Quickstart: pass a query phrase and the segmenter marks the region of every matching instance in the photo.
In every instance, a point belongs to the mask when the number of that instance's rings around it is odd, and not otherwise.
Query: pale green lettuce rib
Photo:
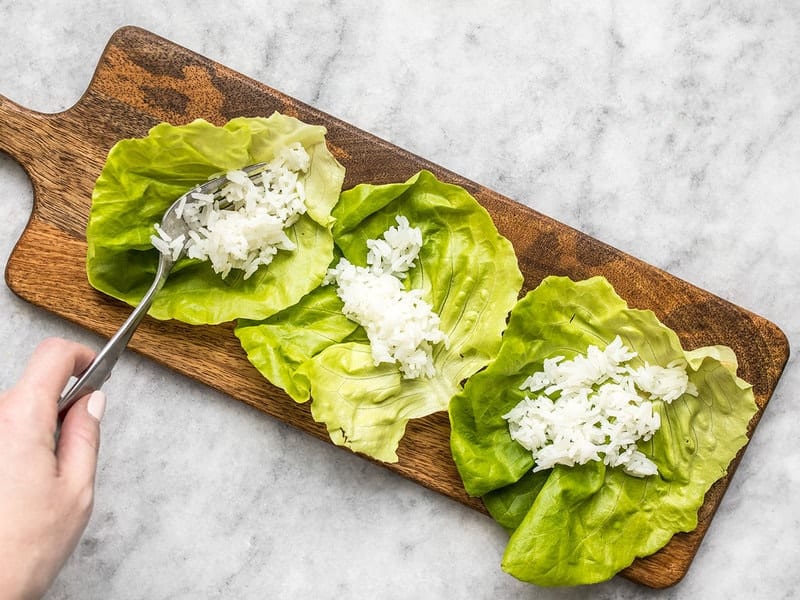
[[[463,188],[438,181],[430,172],[422,171],[403,183],[384,185],[360,185],[343,193],[334,211],[334,239],[343,256],[356,265],[366,265],[366,240],[380,238],[401,214],[422,231],[424,245],[405,285],[419,289],[441,318],[441,328],[448,337],[449,345],[436,345],[433,355],[437,375],[430,379],[404,380],[396,365],[374,365],[364,330],[341,315],[342,304],[332,287],[319,287],[297,304],[261,322],[241,320],[235,330],[251,362],[270,380],[299,402],[312,399],[311,411],[316,420],[325,423],[333,442],[389,463],[397,460],[396,450],[409,420],[447,409],[450,398],[461,388],[461,382],[486,365],[498,349],[509,311],[517,299],[523,280],[510,242],[499,234],[488,213]]]
[[[268,118],[235,118],[220,128],[200,119],[179,127],[163,123],[152,128],[146,137],[119,141],[111,150],[93,191],[92,204],[87,230],[87,271],[90,283],[98,290],[130,304],[136,304],[154,279],[158,256],[150,241],[154,223],[159,222],[165,210],[182,194],[216,174],[257,162],[269,160],[285,146],[300,141],[312,159],[309,172],[301,177],[307,196],[307,212],[286,234],[298,247],[293,251],[279,251],[270,265],[262,267],[246,281],[236,269],[225,281],[213,271],[209,263],[188,259],[179,260],[161,292],[157,295],[148,314],[159,319],[176,319],[194,324],[231,321],[239,317],[258,319],[265,318],[295,303],[320,283],[333,256],[332,221],[331,211],[338,199],[345,172],[325,146],[325,127],[308,125],[294,118],[275,113]]]
[[[697,511],[711,485],[725,474],[736,453],[747,443],[747,426],[757,409],[751,387],[736,376],[737,362],[731,349],[716,345],[684,353],[676,334],[660,323],[652,311],[630,310],[605,279],[597,277],[577,283],[562,277],[548,277],[514,307],[498,356],[483,372],[476,374],[450,403],[451,449],[467,491],[482,498],[493,517],[512,533],[501,564],[506,571],[523,581],[550,586],[578,585],[606,580],[641,556],[652,554],[664,546],[677,531],[690,531],[697,526]],[[698,387],[699,396],[684,395],[670,404],[656,403],[663,425],[651,440],[639,446],[658,466],[659,475],[638,479],[597,462],[532,474],[533,458],[511,439],[503,415],[523,397],[518,385],[531,373],[541,368],[544,359],[559,354],[568,358],[584,353],[589,345],[605,346],[618,335],[648,363],[664,365],[681,358],[687,361],[690,381]]]

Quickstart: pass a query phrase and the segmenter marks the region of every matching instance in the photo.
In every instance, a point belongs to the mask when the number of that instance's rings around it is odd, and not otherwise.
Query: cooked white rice
[[[671,402],[686,393],[696,395],[698,391],[689,380],[684,363],[677,361],[663,367],[645,364],[635,369],[627,364],[637,355],[625,346],[617,336],[604,350],[591,345],[585,354],[568,361],[560,356],[545,360],[542,371],[534,373],[524,381],[520,389],[532,392],[503,417],[508,423],[511,437],[532,453],[535,460],[534,471],[549,469],[558,464],[570,466],[599,460],[612,467],[622,467],[627,474],[640,477],[657,474],[656,464],[637,449],[637,442],[650,440],[660,426],[660,414],[654,411],[653,401]]]
[[[422,245],[422,238],[420,228],[411,228],[406,217],[397,216],[397,225],[389,228],[380,239],[367,241],[368,253],[366,267],[355,266],[343,257],[334,268],[329,269],[325,284],[336,283],[338,295],[343,302],[343,314],[363,327],[369,339],[375,366],[382,363],[397,364],[404,377],[410,379],[436,375],[431,352],[434,344],[446,341],[446,336],[439,328],[440,318],[422,297],[422,291],[417,289],[405,290],[402,280],[415,263]]]
[[[306,210],[304,185],[300,178],[309,168],[310,156],[299,142],[285,147],[269,164],[264,171],[251,179],[243,170],[231,170],[226,175],[228,181],[217,196],[197,192],[190,194],[192,201],[185,201],[176,209],[177,215],[190,226],[189,237],[172,239],[156,224],[156,234],[151,237],[152,246],[176,259],[185,245],[188,257],[209,261],[214,271],[224,278],[234,269],[242,270],[246,280],[261,266],[269,265],[279,250],[291,251],[297,248],[284,231],[293,225]]]

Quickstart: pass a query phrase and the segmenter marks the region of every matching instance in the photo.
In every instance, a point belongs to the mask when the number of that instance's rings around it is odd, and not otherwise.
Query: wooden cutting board
[[[686,349],[721,343],[733,348],[740,360],[740,376],[753,384],[759,409],[750,426],[751,436],[788,360],[788,343],[782,331],[764,319],[447,170],[216,63],[143,30],[127,26],[114,34],[102,55],[90,86],[75,106],[59,114],[35,113],[0,96],[0,148],[20,162],[33,181],[33,213],[7,264],[6,281],[14,293],[36,305],[108,337],[130,313],[130,308],[98,293],[88,285],[85,273],[85,232],[93,186],[111,146],[121,138],[145,136],[149,128],[164,120],[178,126],[199,117],[219,125],[237,116],[267,116],[275,110],[327,128],[330,149],[346,169],[345,189],[364,181],[378,184],[403,181],[421,169],[429,169],[439,178],[465,187],[488,209],[501,233],[513,242],[525,280],[523,293],[535,287],[547,275],[566,275],[576,280],[603,274],[632,308],[653,309],[662,321],[677,332]],[[267,383],[249,363],[229,325],[199,327],[147,319],[130,342],[133,350],[327,441],[326,429],[313,421],[307,405],[297,405],[281,391]],[[399,450],[400,462],[386,467],[484,513],[482,502],[466,496],[449,452],[449,425],[445,412],[411,422]],[[699,526],[691,533],[677,535],[654,556],[638,560],[621,574],[650,587],[666,587],[679,581],[687,571],[741,456],[740,452],[727,477],[712,487],[699,513]]]

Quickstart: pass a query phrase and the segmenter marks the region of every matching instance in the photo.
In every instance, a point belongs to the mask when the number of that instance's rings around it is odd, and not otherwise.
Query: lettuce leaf
[[[677,531],[690,531],[697,526],[697,513],[710,486],[725,474],[729,464],[747,441],[747,426],[757,410],[751,386],[736,376],[737,362],[731,349],[718,345],[684,352],[675,333],[659,322],[653,312],[630,309],[601,276],[577,283],[563,277],[548,277],[514,307],[496,360],[472,378],[450,404],[451,450],[468,493],[482,497],[490,513],[511,535],[502,562],[503,570],[524,581],[546,586],[587,584],[606,580],[638,558],[661,549]],[[689,377],[699,390],[697,398],[686,394],[670,404],[655,403],[663,424],[655,436],[638,447],[659,466],[658,476],[635,478],[599,463],[532,473],[533,460],[529,452],[512,440],[502,416],[524,396],[518,387],[531,372],[541,369],[544,359],[557,354],[570,358],[585,352],[589,345],[605,346],[618,334],[628,347],[638,352],[640,361],[663,365],[680,358],[687,362]]]
[[[307,194],[307,212],[286,234],[298,246],[295,251],[278,253],[272,263],[245,280],[235,271],[224,280],[214,272],[208,262],[184,258],[176,264],[164,287],[156,297],[148,314],[159,319],[175,319],[194,324],[231,321],[239,317],[257,319],[265,318],[295,303],[320,283],[333,256],[332,209],[338,199],[345,172],[325,146],[325,127],[305,124],[294,118],[275,113],[268,118],[235,118],[220,128],[200,119],[179,127],[164,123],[154,126],[145,138],[121,140],[112,148],[94,189],[87,231],[87,271],[90,284],[100,291],[132,305],[136,304],[153,281],[159,255],[150,242],[153,224],[160,221],[165,210],[183,193],[215,174],[272,158],[281,147],[299,141],[311,156],[311,168],[302,178]]]
[[[319,287],[293,306],[262,321],[240,320],[235,331],[250,360],[271,383],[282,388],[299,403],[312,399],[311,409],[314,419],[325,424],[333,442],[385,462],[398,461],[396,450],[409,420],[447,409],[450,398],[461,388],[461,382],[486,365],[498,350],[508,314],[517,299],[523,281],[511,243],[499,234],[488,213],[463,188],[439,181],[428,171],[421,171],[404,183],[381,185],[363,184],[342,193],[333,215],[336,220],[332,230],[337,248],[352,264],[366,265],[366,240],[380,238],[400,214],[422,230],[424,246],[404,285],[423,290],[423,295],[440,317],[440,326],[450,343],[435,345],[433,354],[436,376],[426,379],[404,380],[397,366],[385,364],[375,366],[364,329],[341,315],[342,304],[333,286]]]

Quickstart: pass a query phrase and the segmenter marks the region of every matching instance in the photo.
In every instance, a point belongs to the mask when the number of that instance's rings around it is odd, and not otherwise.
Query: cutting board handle
[[[16,160],[30,173],[37,155],[44,156],[58,135],[54,128],[55,122],[50,115],[30,110],[21,106],[0,94],[0,150],[6,152]]]
[[[57,113],[42,113],[23,107],[0,94],[0,151],[6,152],[20,164],[30,178],[33,189],[33,209],[32,214],[56,223],[66,232],[77,238],[83,238],[89,203],[86,196],[77,196],[71,192],[76,189],[91,190],[100,168],[88,160],[97,144],[96,140],[92,141],[87,134],[97,126],[92,120],[83,116],[82,101],[64,111]],[[65,218],[66,214],[77,215],[78,222]]]

